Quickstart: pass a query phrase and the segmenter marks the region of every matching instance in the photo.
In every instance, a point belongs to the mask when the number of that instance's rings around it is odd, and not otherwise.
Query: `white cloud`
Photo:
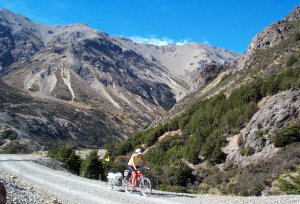
[[[182,45],[186,44],[191,42],[191,41],[187,39],[176,41],[172,39],[165,37],[162,38],[152,37],[147,38],[138,36],[133,36],[128,38],[130,39],[137,43],[153,44],[154,45],[163,46],[171,44]]]
[[[174,42],[174,41],[168,38],[161,38],[161,39],[153,37],[148,38],[137,36],[131,36],[133,37],[128,37],[132,40],[137,43],[154,44],[154,45],[163,46],[170,44],[173,44]]]
[[[201,38],[202,40],[201,44],[202,43],[203,44],[210,45],[210,43],[207,39],[207,37],[203,37]]]
[[[188,40],[182,40],[177,42],[174,44],[179,45],[183,45],[191,42]]]

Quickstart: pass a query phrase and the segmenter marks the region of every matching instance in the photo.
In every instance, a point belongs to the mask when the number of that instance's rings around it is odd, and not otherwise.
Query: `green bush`
[[[290,144],[294,142],[299,142],[300,140],[300,120],[296,120],[298,121],[295,121],[288,126],[285,127],[279,130],[276,134],[271,137],[271,141],[274,143],[275,147],[283,147]]]
[[[14,154],[18,153],[18,143],[13,141],[11,142],[7,145],[5,147],[3,150],[3,153],[10,154]]]
[[[300,39],[300,33],[298,32],[296,33],[295,34],[294,39],[295,41],[299,41]]]
[[[242,148],[241,147],[240,154],[243,156],[250,156],[254,154],[255,153],[255,149],[252,147],[248,145],[246,147]]]
[[[288,194],[300,194],[300,168],[298,168],[297,174],[293,176],[291,175],[290,175],[286,178],[280,178],[279,181],[279,186],[280,190],[287,193]]]
[[[98,160],[97,151],[95,150],[96,151],[92,151],[82,163],[81,166],[80,171],[80,175],[87,178],[94,179],[99,179],[99,177],[102,178],[104,177],[104,169],[101,161]]]
[[[6,130],[2,132],[1,138],[6,139],[12,140],[16,140],[18,136],[18,133],[16,131],[12,130]]]
[[[297,62],[298,60],[294,55],[290,55],[292,56],[289,56],[288,60],[287,58],[286,66],[289,66],[287,67],[291,66]]]
[[[20,153],[24,154],[25,153],[29,153],[31,152],[26,145],[21,144],[17,141],[11,141],[9,144],[4,147],[1,151],[1,153],[10,154],[15,154],[19,153],[20,155]]]
[[[79,172],[81,164],[81,160],[79,156],[75,154],[75,150],[72,147],[68,146],[64,146],[60,147],[56,145],[54,145],[49,149],[48,154],[48,156],[53,158],[56,160],[61,162],[65,165],[67,169],[76,174],[79,174]]]

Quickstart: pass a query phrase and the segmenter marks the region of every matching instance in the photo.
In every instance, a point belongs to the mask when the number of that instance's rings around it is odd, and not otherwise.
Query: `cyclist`
[[[137,170],[139,168],[139,164],[140,164],[142,160],[142,162],[144,165],[144,166],[148,167],[148,165],[144,158],[142,154],[143,153],[141,149],[136,149],[134,153],[132,155],[128,163],[128,167],[129,171],[132,175],[133,176],[132,179],[133,179],[132,182],[134,185],[135,186],[136,186]]]

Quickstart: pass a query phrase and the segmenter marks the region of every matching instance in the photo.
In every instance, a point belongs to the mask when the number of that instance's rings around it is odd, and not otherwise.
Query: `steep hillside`
[[[160,46],[144,44],[138,44],[131,41],[127,39],[121,38],[115,38],[114,40],[120,43],[121,45],[140,53],[146,58],[166,68],[172,74],[186,83],[186,85],[190,92],[196,91],[205,85],[217,76],[219,72],[223,69],[224,65],[228,65],[239,57],[240,55],[221,48],[214,47],[202,44],[196,43],[191,43],[178,46],[174,45]],[[183,97],[184,95],[180,96]]]
[[[155,126],[157,124],[167,120],[183,112],[186,108],[191,106],[195,101],[204,99],[223,91],[228,95],[233,90],[246,83],[249,82],[258,77],[266,77],[273,73],[278,73],[286,66],[288,62],[292,63],[299,64],[299,60],[294,59],[299,57],[299,40],[300,24],[299,20],[300,16],[300,7],[297,7],[287,15],[284,19],[274,23],[266,28],[255,36],[252,41],[251,41],[247,50],[240,58],[224,68],[215,79],[198,91],[191,94],[185,97],[181,100],[160,120],[154,122],[151,126]]]
[[[21,142],[28,145],[31,149],[40,150],[42,146],[49,146],[54,143],[74,145],[84,147],[94,147],[111,142],[115,142],[124,139],[122,135],[113,128],[117,124],[108,123],[108,116],[102,112],[94,108],[83,106],[80,104],[68,104],[62,101],[47,100],[40,98],[34,98],[27,93],[12,87],[0,81],[0,130],[12,129],[18,132]]]
[[[276,25],[285,26],[289,25],[289,30],[270,45],[251,52],[251,60],[238,70],[235,65],[243,63],[247,52],[236,62],[227,67],[217,78],[201,90],[186,98],[176,105],[167,117],[160,121],[159,125],[154,124],[146,130],[138,133],[123,143],[119,144],[117,149],[111,152],[113,156],[126,154],[136,147],[142,147],[146,149],[146,157],[151,163],[162,188],[182,191],[186,190],[190,191],[248,195],[259,195],[270,192],[265,190],[271,187],[273,181],[277,179],[279,175],[293,168],[300,163],[299,155],[300,129],[300,23],[300,7],[296,7],[280,24],[276,23],[267,28],[269,34],[272,29],[277,29]],[[263,30],[260,41],[264,42],[270,35],[265,35]],[[251,44],[255,44],[257,38],[256,36]],[[291,20],[289,16],[294,16]]]
[[[69,106],[74,109],[81,108],[98,111],[106,115],[104,121],[110,128],[117,131],[119,135],[127,136],[162,116],[180,99],[190,92],[212,80],[218,72],[222,69],[224,64],[231,62],[239,56],[223,49],[196,44],[183,46],[155,47],[151,45],[139,45],[127,39],[109,36],[105,33],[91,28],[84,24],[74,24],[66,26],[52,26],[37,24],[27,18],[1,8],[0,13],[0,77],[6,84],[30,94],[34,100],[42,99],[51,103],[61,103],[60,107]],[[180,66],[180,74],[176,71],[178,67],[172,68],[173,64],[169,63],[175,60],[183,62]],[[175,51],[169,56],[165,50]],[[188,83],[193,75],[193,83]],[[98,121],[97,116],[91,119]],[[156,49],[161,51],[155,53]]]

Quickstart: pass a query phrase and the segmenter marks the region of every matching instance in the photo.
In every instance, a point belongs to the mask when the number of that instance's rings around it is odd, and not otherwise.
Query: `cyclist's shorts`
[[[130,174],[134,171],[135,171],[133,166],[129,166],[129,164],[127,167],[130,173]],[[136,166],[137,169],[140,167]]]

